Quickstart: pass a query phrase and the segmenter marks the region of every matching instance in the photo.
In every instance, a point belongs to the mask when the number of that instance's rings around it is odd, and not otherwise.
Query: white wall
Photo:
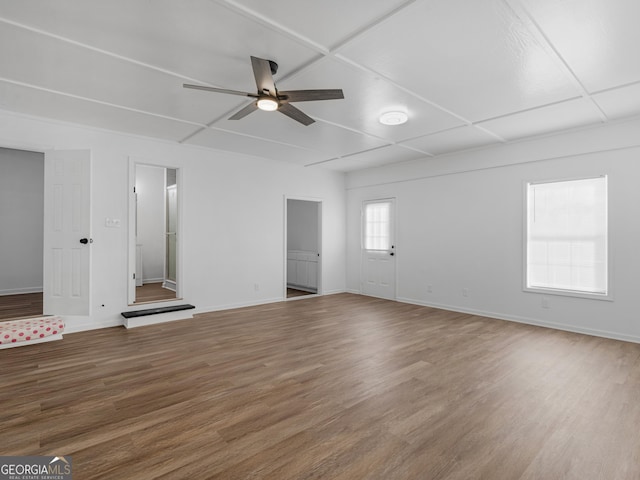
[[[44,161],[42,153],[0,148],[0,295],[36,292],[42,291],[43,277],[43,221],[44,201],[43,197]]]
[[[127,310],[128,264],[128,224],[129,156],[148,163],[180,168],[183,189],[180,208],[182,230],[181,243],[183,276],[182,291],[184,302],[194,304],[199,312],[275,301],[284,299],[284,197],[310,197],[323,199],[323,284],[325,293],[345,291],[345,199],[344,174],[256,158],[82,127],[0,111],[0,146],[43,151],[47,149],[90,149],[92,153],[92,247],[91,315],[87,318],[68,318],[68,331],[122,324],[121,312]],[[106,228],[105,218],[122,219],[122,228]]]
[[[297,250],[314,252],[318,252],[318,203],[316,202],[291,199],[287,199],[287,233],[288,239],[287,244],[288,250]]]
[[[166,186],[165,168],[142,165],[137,165],[135,179],[137,198],[137,243],[142,245],[143,283],[154,282],[160,282],[164,280],[165,261],[166,254],[165,239],[166,235],[165,220]]]
[[[397,197],[397,298],[403,301],[640,342],[640,321],[637,314],[637,293],[640,289],[640,256],[637,252],[640,241],[640,136],[640,119],[455,155],[348,174],[348,257],[347,286],[350,291],[360,291],[360,210],[363,199]],[[543,308],[541,294],[523,292],[523,244],[524,183],[530,181],[600,175],[609,175],[609,224],[613,301],[608,301],[547,295],[549,308]],[[462,289],[468,289],[468,297],[462,295]]]

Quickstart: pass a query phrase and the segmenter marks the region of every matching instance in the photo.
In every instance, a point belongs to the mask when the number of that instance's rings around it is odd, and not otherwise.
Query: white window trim
[[[613,301],[613,261],[610,234],[611,231],[609,210],[610,182],[609,176],[605,174],[589,175],[576,177],[558,178],[543,180],[522,181],[522,210],[523,214],[522,229],[523,234],[522,241],[522,290],[527,293],[533,293],[545,295],[549,295],[597,300]],[[527,285],[528,267],[528,188],[530,185],[565,182],[571,181],[592,179],[605,177],[607,180],[607,280],[607,293],[603,294],[560,289],[556,288],[530,287]]]

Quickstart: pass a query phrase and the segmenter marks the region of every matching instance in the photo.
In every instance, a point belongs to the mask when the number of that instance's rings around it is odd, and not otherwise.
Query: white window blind
[[[365,203],[365,216],[364,223],[365,227],[364,238],[364,248],[367,250],[389,250],[391,245],[391,201],[383,201],[385,202]]]
[[[546,183],[528,184],[527,198],[527,287],[606,295],[608,290],[607,203],[607,178],[603,177]]]

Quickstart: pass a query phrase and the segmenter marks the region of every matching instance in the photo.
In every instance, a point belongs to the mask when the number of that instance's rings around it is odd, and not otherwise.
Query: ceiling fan
[[[231,116],[228,120],[238,120],[258,109],[269,111],[278,111],[306,126],[315,123],[313,119],[291,104],[291,102],[311,101],[337,99],[344,99],[342,89],[301,90],[277,91],[272,75],[277,73],[278,66],[276,62],[251,56],[251,61],[258,92],[254,93],[190,84],[183,84],[183,88],[188,88],[244,96],[257,99]]]

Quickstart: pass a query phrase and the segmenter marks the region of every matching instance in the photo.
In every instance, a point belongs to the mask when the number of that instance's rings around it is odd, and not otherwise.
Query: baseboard
[[[126,328],[134,328],[137,326],[143,326],[142,321],[137,321],[135,325],[128,327],[124,324],[124,320],[119,313],[105,317],[73,316],[62,316],[65,321],[65,334],[75,333],[100,329],[125,326]],[[182,318],[169,318],[169,314],[162,314],[161,321],[156,321],[149,324],[193,318],[194,315],[198,314],[256,306],[263,305],[285,301],[285,298],[279,297],[252,302],[246,302],[216,306],[202,307],[191,310],[187,313],[183,312]],[[337,289],[323,292],[322,296],[346,293],[345,289]],[[177,304],[183,300],[176,300],[167,305]],[[160,317],[160,315],[155,315],[155,317]],[[358,292],[348,292],[351,293],[360,293]],[[168,304],[163,302],[162,305]],[[181,312],[174,312],[178,314]],[[141,319],[145,317],[138,317]]]
[[[163,283],[163,288],[168,289],[175,292],[177,291],[177,286],[176,282],[169,280],[164,280]]]
[[[322,296],[333,295],[345,293],[349,293],[344,289],[336,289],[332,290],[326,290],[322,292]]]
[[[98,318],[87,316],[62,316],[65,322],[65,334],[102,329],[107,328],[118,327],[123,325],[122,318],[118,315],[120,314],[102,318]]]
[[[41,286],[39,287],[30,287],[22,288],[8,289],[0,290],[0,296],[15,295],[22,294],[39,293],[43,293],[43,287]]]
[[[160,321],[142,321],[143,317],[137,317],[141,320],[136,321],[134,326],[133,322],[127,327],[120,313],[110,315],[105,317],[75,316],[62,316],[65,321],[65,334],[75,333],[100,329],[125,326],[127,328],[133,328],[149,324],[193,318],[195,314],[252,306],[283,301],[281,297],[264,301],[239,304],[226,305],[214,307],[206,307],[193,310],[178,312],[170,312],[176,317],[182,318],[175,318],[170,314],[164,314],[147,317],[147,320],[158,316]],[[162,302],[162,305],[170,306],[182,302],[182,300],[177,300],[170,302]],[[178,315],[182,312],[182,316]],[[152,305],[159,305],[157,303]]]
[[[287,299],[280,297],[276,297],[278,298],[264,299],[259,301],[251,302],[242,302],[234,304],[229,304],[217,306],[213,306],[198,308],[197,307],[193,314],[198,314],[205,313],[242,308],[263,305],[285,301]]]
[[[164,278],[143,278],[143,285],[145,284],[158,283],[162,283],[164,282]]]
[[[565,331],[575,333],[634,343],[640,343],[640,337],[634,335],[630,335],[607,331],[550,322],[528,317],[507,315],[499,313],[466,308],[457,306],[445,305],[401,297],[396,299],[398,302],[434,308],[496,319]]]

